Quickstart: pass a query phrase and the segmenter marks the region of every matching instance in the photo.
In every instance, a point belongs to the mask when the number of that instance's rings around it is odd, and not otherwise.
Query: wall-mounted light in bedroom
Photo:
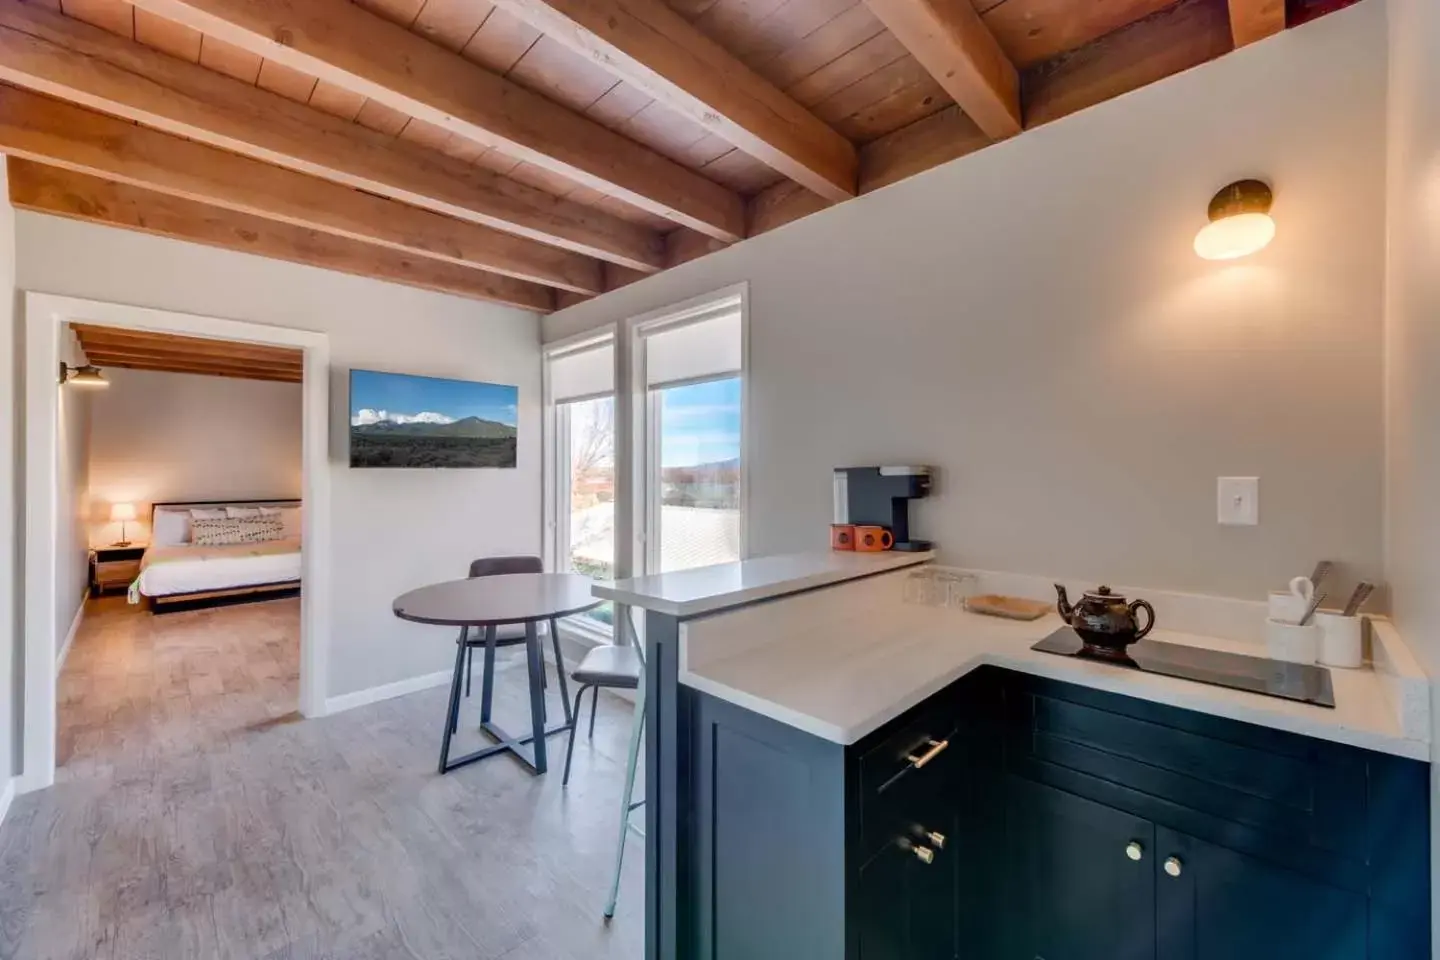
[[[1261,180],[1248,179],[1232,183],[1217,193],[1210,203],[1208,213],[1210,222],[1197,233],[1194,243],[1195,252],[1205,260],[1234,260],[1255,253],[1267,246],[1275,236],[1276,226],[1270,215],[1273,199],[1272,188]]]
[[[108,388],[109,384],[98,367],[90,364],[74,367],[62,362],[60,366],[60,383],[87,388]]]

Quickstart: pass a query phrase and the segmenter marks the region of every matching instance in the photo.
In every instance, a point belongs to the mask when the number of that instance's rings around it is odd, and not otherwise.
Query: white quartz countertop
[[[1380,676],[1374,671],[1331,668],[1336,704],[1333,709],[1030,650],[1032,644],[1064,625],[1056,614],[1027,623],[902,602],[898,592],[904,577],[891,576],[745,608],[682,625],[679,682],[833,742],[851,744],[985,663],[1124,695],[1419,760],[1429,760],[1429,742],[1406,737]],[[1263,656],[1264,649],[1248,644],[1157,629],[1150,639]]]
[[[689,617],[884,573],[927,562],[934,558],[934,552],[888,552],[868,553],[825,551],[772,556],[617,581],[596,583],[591,590],[596,597],[680,617]]]

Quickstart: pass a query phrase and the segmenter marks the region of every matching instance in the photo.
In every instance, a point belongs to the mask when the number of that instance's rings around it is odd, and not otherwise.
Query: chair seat
[[[572,675],[575,680],[582,684],[610,688],[637,689],[642,668],[642,660],[633,646],[601,645],[590,650]]]
[[[526,628],[524,623],[500,625],[496,627],[496,647],[502,647],[523,644],[526,640]],[[484,647],[486,642],[486,627],[470,627],[468,633],[467,646]],[[549,636],[548,623],[541,621],[536,624],[538,638],[543,639]]]

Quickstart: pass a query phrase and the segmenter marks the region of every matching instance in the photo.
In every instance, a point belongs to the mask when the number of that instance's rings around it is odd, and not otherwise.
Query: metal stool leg
[[[613,918],[617,904],[623,859],[629,825],[629,816],[632,808],[631,801],[639,755],[644,724],[647,681],[646,671],[642,671],[637,689],[628,754],[626,778],[624,790],[620,803],[619,835],[611,887],[604,914],[607,920]]]
[[[598,708],[598,696],[600,688],[597,686],[593,687],[592,702],[592,711],[589,726],[589,738],[593,740],[595,721]],[[578,704],[579,702],[577,697],[577,718],[578,716]]]
[[[567,787],[571,767],[571,763],[578,724],[572,721],[570,725],[562,785]],[[577,692],[572,716],[578,717],[580,709],[580,702],[587,688],[587,685],[581,685]]]

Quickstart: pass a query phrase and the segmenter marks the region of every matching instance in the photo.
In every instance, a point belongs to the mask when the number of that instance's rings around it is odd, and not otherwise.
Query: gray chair
[[[469,579],[514,574],[538,574],[544,571],[542,559],[534,556],[499,556],[476,559],[471,563],[468,575]],[[484,629],[477,628],[472,636],[470,627],[464,627],[460,638],[467,648],[465,696],[470,697],[474,653],[476,649],[486,650],[487,642]],[[495,648],[523,645],[527,641],[525,624],[509,624],[495,627]],[[486,658],[482,680],[483,712],[488,720],[493,682],[493,661]],[[558,670],[564,662],[560,657],[558,635],[553,621],[547,625],[542,623],[536,627],[542,639],[548,631],[552,640]],[[451,732],[458,732],[458,713]]]
[[[616,689],[637,689],[643,667],[643,660],[635,646],[603,645],[591,649],[571,676],[580,686],[577,692],[572,713],[573,718],[567,750],[562,786],[568,784],[575,738],[580,716],[581,701],[587,689],[592,691],[592,711],[589,726],[589,736],[593,739],[596,711],[598,707],[598,695],[601,688]]]

